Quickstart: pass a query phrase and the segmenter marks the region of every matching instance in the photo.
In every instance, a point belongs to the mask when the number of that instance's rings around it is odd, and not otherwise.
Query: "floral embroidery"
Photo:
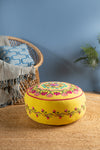
[[[45,82],[47,83],[43,83],[41,86],[44,88],[59,89],[61,89],[68,86],[64,83],[60,82]]]
[[[36,86],[32,88],[33,87],[29,88],[29,92],[35,95],[35,96],[39,96],[40,95],[44,96],[46,95],[48,97],[52,97],[53,95],[57,96],[61,95],[63,96],[67,96],[69,94],[73,94],[71,93],[78,94],[79,90],[81,90],[80,88],[72,84],[68,84],[63,82],[43,82],[45,83],[41,83],[41,84]]]
[[[53,117],[58,117],[60,119],[65,116],[65,115],[70,117],[71,118],[74,114],[78,113],[80,116],[80,112],[81,114],[82,110],[85,110],[85,104],[80,106],[82,107],[80,108],[75,107],[73,111],[72,111],[65,109],[64,112],[59,112],[54,109],[51,113],[46,113],[48,112],[43,109],[40,110],[42,111],[37,111],[33,106],[31,110],[28,105],[27,103],[25,106],[26,109],[29,113],[30,114],[34,113],[36,116],[37,117],[41,116],[41,115],[47,118],[48,119],[52,118]]]

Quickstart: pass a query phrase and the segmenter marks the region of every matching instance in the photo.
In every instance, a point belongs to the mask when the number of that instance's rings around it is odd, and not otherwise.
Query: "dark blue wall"
[[[36,45],[42,52],[44,56],[44,64],[39,68],[40,73],[40,77],[41,81],[55,80],[62,81],[70,82],[76,84],[82,88],[86,91],[92,91],[98,89],[100,81],[100,73],[99,69],[95,71],[91,71],[88,67],[84,67],[81,63],[75,64],[73,62],[76,58],[80,56],[80,47],[88,43],[92,44],[93,46],[97,46],[97,51],[100,52],[100,47],[97,41],[97,36],[100,31],[100,0],[83,0],[85,1],[79,0],[8,0],[0,0],[0,35],[6,35],[18,37],[29,41]]]

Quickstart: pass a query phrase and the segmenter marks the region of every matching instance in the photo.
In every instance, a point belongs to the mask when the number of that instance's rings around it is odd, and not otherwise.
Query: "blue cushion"
[[[34,61],[29,54],[29,52],[26,44],[21,44],[21,45],[13,47],[9,46],[0,46],[0,59],[1,59],[6,62],[14,65],[20,65],[18,66],[28,67],[32,65],[34,65]]]

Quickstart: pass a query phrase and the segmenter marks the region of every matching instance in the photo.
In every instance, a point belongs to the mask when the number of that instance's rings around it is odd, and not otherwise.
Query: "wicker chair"
[[[31,80],[30,77],[26,80],[25,81],[20,83],[20,91],[22,95],[22,98],[17,100],[15,103],[15,101],[12,103],[17,104],[23,104],[24,102],[24,101],[23,97],[28,87],[29,88],[31,86],[33,86],[37,84],[39,84],[40,81],[38,68],[42,65],[43,61],[43,56],[39,49],[35,46],[29,42],[21,39],[19,38],[8,36],[7,37],[9,41],[11,46],[17,46],[24,43],[25,44],[29,47],[28,48],[30,54],[34,60],[35,64],[34,66],[35,70],[35,75],[36,79],[35,80]]]

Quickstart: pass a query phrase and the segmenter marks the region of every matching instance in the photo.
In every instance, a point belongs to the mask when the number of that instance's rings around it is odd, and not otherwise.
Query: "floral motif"
[[[65,116],[65,115],[70,117],[71,118],[74,114],[78,113],[80,116],[80,112],[81,114],[82,110],[85,110],[85,104],[80,106],[82,107],[80,108],[75,107],[73,111],[71,111],[67,109],[64,110],[64,112],[59,112],[54,109],[51,113],[46,113],[48,112],[43,109],[40,110],[42,111],[37,111],[33,106],[31,110],[28,105],[27,103],[25,106],[26,109],[29,113],[30,114],[34,113],[36,116],[37,117],[41,116],[41,115],[47,118],[48,119],[52,118],[53,117],[58,117],[60,119]]]
[[[71,93],[77,94],[78,94],[78,93],[80,89],[80,88],[72,84],[68,84],[67,86],[67,83],[61,82],[46,82],[45,84],[45,82],[41,84],[29,89],[29,92],[35,95],[35,96],[39,96],[40,95],[45,96],[46,95],[48,97],[52,97],[53,95],[57,96],[61,95],[64,96],[68,96],[68,94],[73,94]]]
[[[43,86],[41,87],[46,88],[57,89],[61,89],[65,87],[66,87],[68,86],[64,83],[60,82],[47,82],[41,85]]]

